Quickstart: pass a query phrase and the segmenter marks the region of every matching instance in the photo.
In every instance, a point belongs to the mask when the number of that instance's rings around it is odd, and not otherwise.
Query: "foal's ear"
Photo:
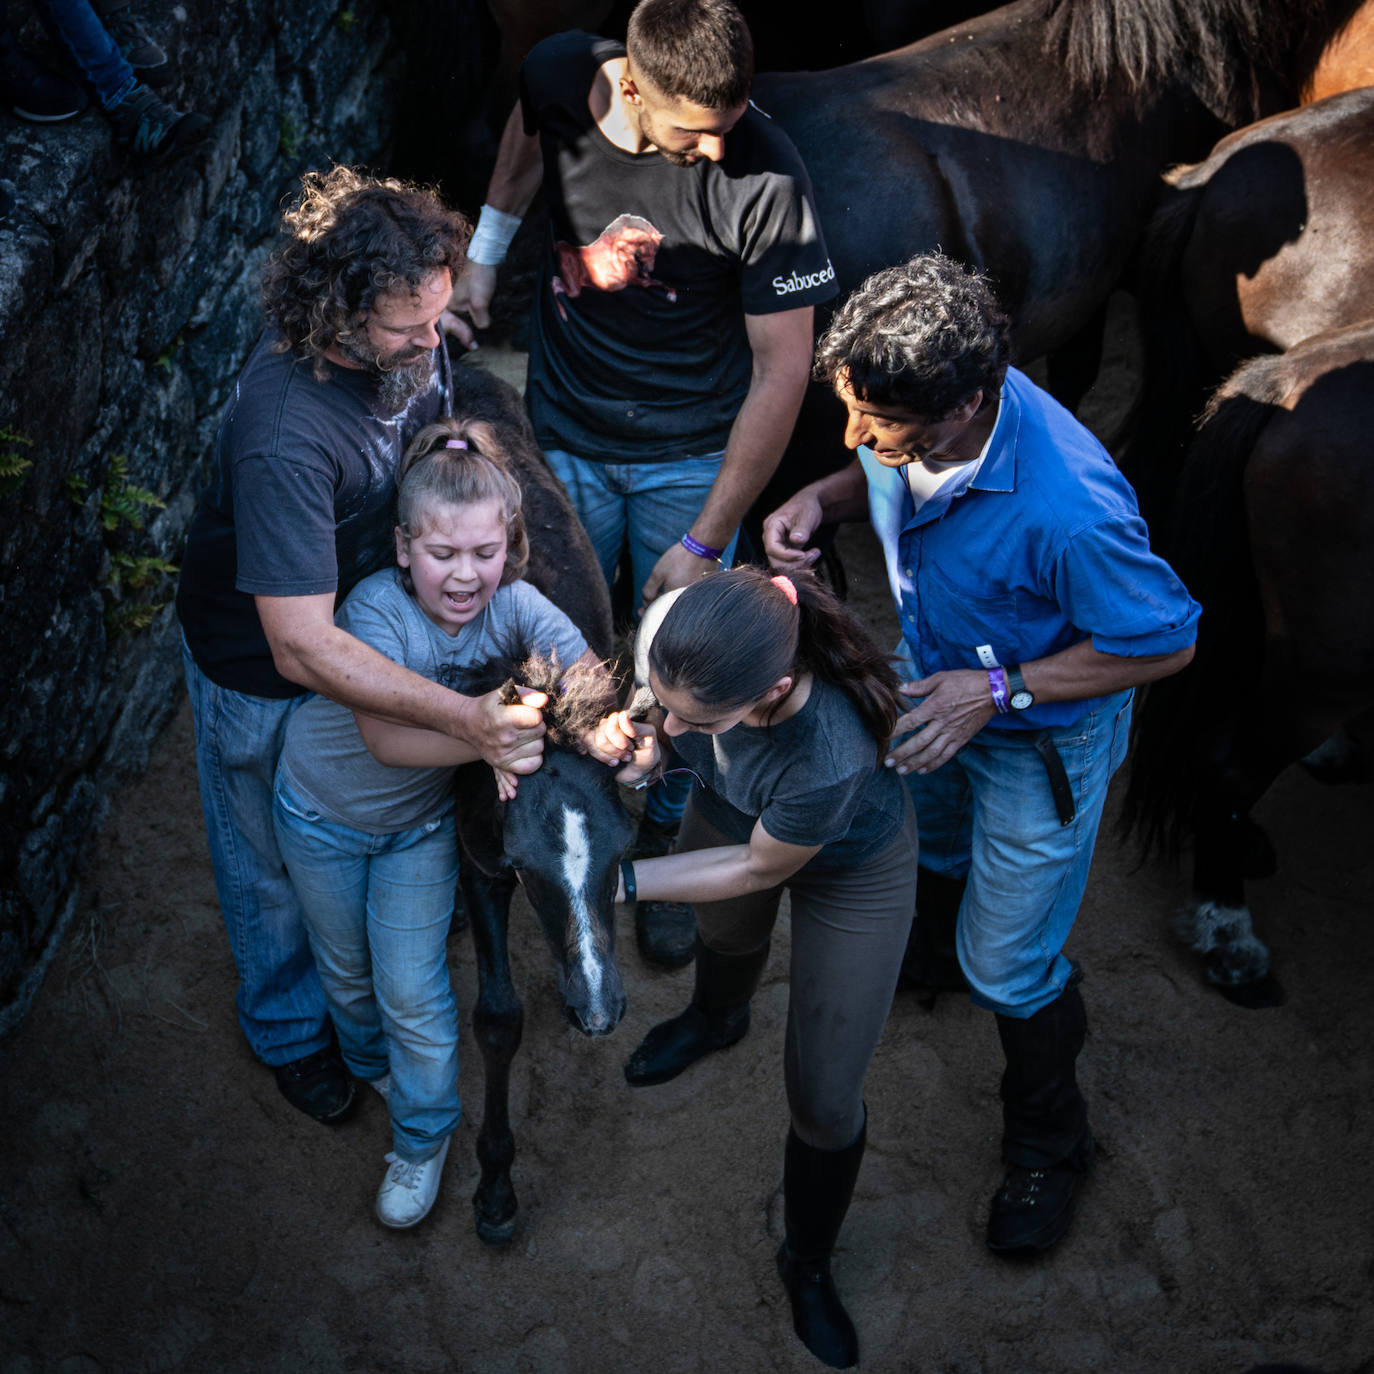
[[[503,705],[519,705],[522,699],[514,678],[507,678],[500,688],[500,700]]]

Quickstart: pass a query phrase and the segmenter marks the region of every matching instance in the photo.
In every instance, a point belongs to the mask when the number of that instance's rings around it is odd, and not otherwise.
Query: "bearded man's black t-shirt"
[[[600,66],[625,54],[623,45],[577,31],[546,39],[530,52],[521,75],[525,130],[540,135],[550,228],[532,321],[527,399],[540,444],[590,459],[618,462],[666,460],[720,451],[749,386],[753,363],[743,316],[765,315],[826,301],[837,291],[802,161],[784,132],[752,105],[725,138],[723,161],[676,166],[655,150],[634,155],[615,146],[598,130],[587,103]]]

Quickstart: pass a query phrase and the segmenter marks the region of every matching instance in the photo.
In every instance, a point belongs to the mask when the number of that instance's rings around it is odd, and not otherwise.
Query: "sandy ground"
[[[77,925],[26,1023],[0,1049],[0,1374],[523,1371],[798,1371],[820,1369],[796,1340],[774,1268],[785,1113],[780,1070],[788,933],[783,920],[748,1039],[662,1088],[630,1091],[620,1066],[645,1029],[686,1002],[691,976],[646,970],[622,910],[619,948],[631,1006],[615,1036],[588,1042],[562,1020],[550,957],[518,897],[513,956],[528,1015],[512,1083],[521,1217],[511,1246],[489,1250],[475,1237],[469,1208],[483,1065],[464,1026],[463,1096],[474,1112],[459,1127],[435,1211],[415,1232],[386,1232],[371,1214],[390,1136],[382,1102],[369,1093],[352,1121],[328,1130],[294,1112],[244,1046],[233,1012],[234,979],[201,830],[185,706],[157,746],[149,774],[126,790],[97,844]],[[1280,845],[1281,873],[1253,887],[1254,907],[1290,996],[1283,1009],[1243,1012],[1212,992],[1166,927],[1187,886],[1181,873],[1134,860],[1105,834],[1070,951],[1084,963],[1091,1031],[1080,1069],[1101,1151],[1071,1235],[1050,1255],[1020,1264],[993,1259],[981,1243],[987,1200],[999,1178],[998,1053],[992,1017],[951,994],[929,1013],[900,993],[867,1083],[871,1143],[834,1266],[871,1370],[994,1374],[1165,1371],[1235,1374],[1262,1360],[1291,1359],[1343,1374],[1374,1370],[1374,1212],[1370,1184],[1374,788],[1323,788],[1295,769],[1277,783],[1257,814]],[[866,532],[844,540],[855,600],[888,633],[885,587]],[[466,1017],[476,994],[470,940],[461,934],[450,945],[455,986]]]

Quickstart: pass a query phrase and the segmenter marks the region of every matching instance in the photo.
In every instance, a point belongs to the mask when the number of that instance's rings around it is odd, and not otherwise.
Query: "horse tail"
[[[1242,484],[1251,455],[1284,392],[1281,356],[1264,356],[1245,363],[1213,395],[1187,454],[1160,549],[1203,608],[1194,659],[1182,672],[1150,685],[1136,714],[1132,758],[1121,820],[1122,834],[1137,834],[1143,852],[1176,856],[1193,829],[1207,796],[1197,781],[1208,760],[1224,754],[1234,710],[1238,664],[1252,676],[1263,655],[1264,624],[1258,583],[1253,570]]]
[[[1140,390],[1122,426],[1130,436],[1121,453],[1120,466],[1137,491],[1142,513],[1152,528],[1160,524],[1173,503],[1190,436],[1214,379],[1209,377],[1202,341],[1191,317],[1181,282],[1183,257],[1193,230],[1205,186],[1179,186],[1173,177],[1145,230],[1137,255],[1136,284],[1143,352]]]

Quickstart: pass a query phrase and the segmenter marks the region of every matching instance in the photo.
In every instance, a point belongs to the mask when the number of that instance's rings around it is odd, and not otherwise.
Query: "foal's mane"
[[[564,669],[557,652],[546,654],[532,653],[520,659],[513,656],[490,661],[483,673],[493,686],[502,685],[502,700],[508,705],[519,702],[516,684],[547,694],[548,702],[543,711],[548,743],[558,747],[576,748],[583,737],[606,715],[616,710],[618,703],[613,679],[603,665],[575,662]]]

